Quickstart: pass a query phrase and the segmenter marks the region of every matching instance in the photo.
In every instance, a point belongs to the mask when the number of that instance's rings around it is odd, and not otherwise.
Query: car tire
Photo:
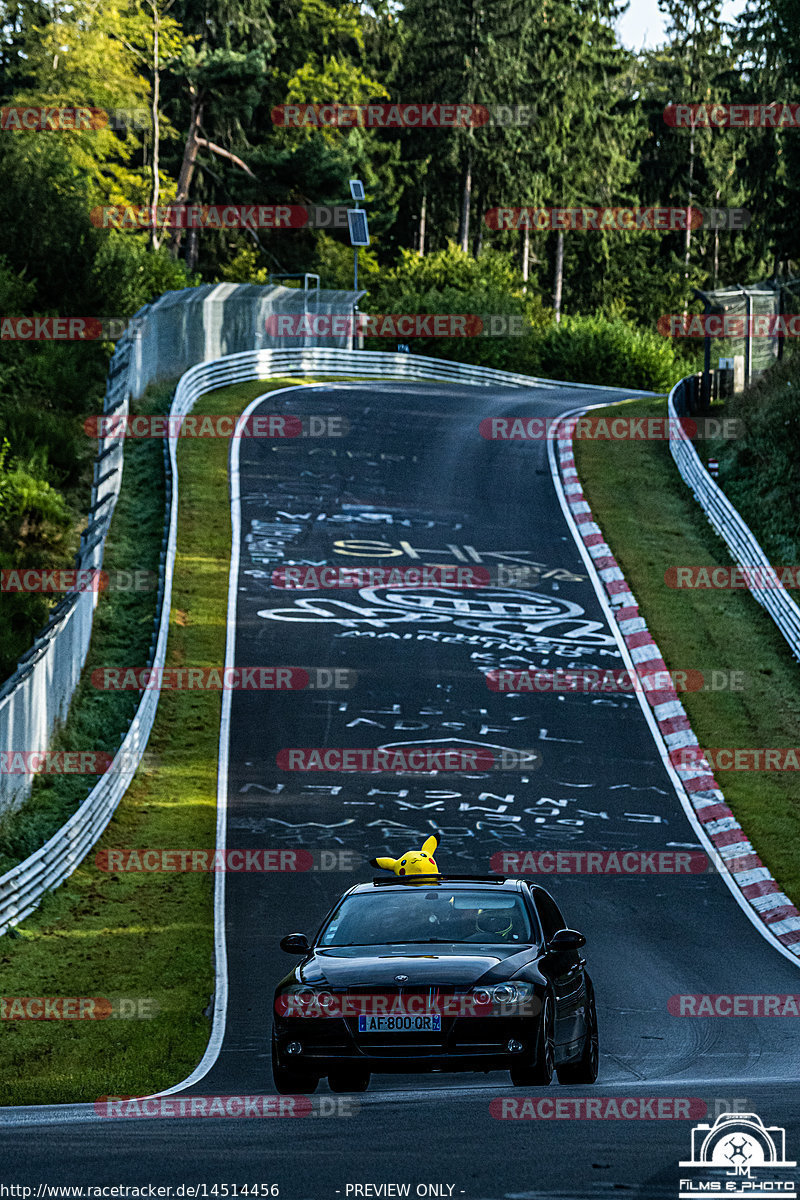
[[[329,1072],[328,1083],[331,1090],[335,1093],[357,1093],[366,1091],[370,1082],[370,1072],[365,1068],[359,1067],[343,1066]]]
[[[598,1027],[594,992],[591,983],[587,978],[587,1003],[589,1018],[581,1055],[576,1061],[558,1066],[557,1071],[559,1083],[563,1085],[583,1085],[596,1083],[599,1067],[599,1050]]]
[[[548,993],[544,999],[537,1037],[534,1063],[521,1063],[512,1067],[509,1072],[513,1086],[549,1086],[552,1080],[554,1069],[554,1043],[555,1037],[553,1000]]]
[[[273,1029],[271,1049],[272,1070],[274,1085],[279,1095],[294,1095],[311,1094],[316,1091],[319,1081],[319,1077],[307,1072],[298,1071],[280,1064],[278,1060],[276,1038]]]

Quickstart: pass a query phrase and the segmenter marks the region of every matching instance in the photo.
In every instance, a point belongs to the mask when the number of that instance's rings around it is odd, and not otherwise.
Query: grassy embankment
[[[664,572],[677,565],[731,565],[731,558],[678,473],[665,441],[610,442],[575,440],[576,464],[585,494],[669,668],[742,673],[741,690],[705,690],[682,693],[681,698],[701,747],[797,747],[800,712],[799,668],[771,618],[746,591],[668,588]],[[719,771],[716,776],[728,803],[762,859],[790,897],[800,907],[800,806],[794,772]],[[604,415],[666,416],[665,399],[628,401],[604,411]]]

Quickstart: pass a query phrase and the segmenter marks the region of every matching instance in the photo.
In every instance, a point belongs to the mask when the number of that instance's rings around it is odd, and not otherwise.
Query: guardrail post
[[[749,387],[751,382],[752,372],[752,298],[748,292],[744,290],[746,318],[745,339],[745,386]]]

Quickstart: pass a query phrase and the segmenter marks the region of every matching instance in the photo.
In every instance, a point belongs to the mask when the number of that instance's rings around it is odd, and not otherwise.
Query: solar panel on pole
[[[355,208],[348,210],[348,222],[351,245],[355,247],[365,247],[370,245],[370,241],[367,220],[367,215],[364,209]]]

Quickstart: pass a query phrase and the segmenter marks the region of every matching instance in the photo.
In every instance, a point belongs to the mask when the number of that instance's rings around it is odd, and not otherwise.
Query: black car
[[[350,888],[331,910],[312,943],[301,933],[288,934],[280,943],[282,950],[303,955],[301,963],[277,985],[273,1009],[272,1056],[274,1082],[279,1094],[312,1093],[323,1075],[334,1092],[366,1090],[372,1072],[485,1071],[507,1069],[515,1086],[548,1085],[555,1069],[561,1084],[592,1084],[598,1072],[598,1037],[594,990],[580,951],[586,938],[566,926],[557,904],[545,889],[516,877],[438,875],[382,878]]]

